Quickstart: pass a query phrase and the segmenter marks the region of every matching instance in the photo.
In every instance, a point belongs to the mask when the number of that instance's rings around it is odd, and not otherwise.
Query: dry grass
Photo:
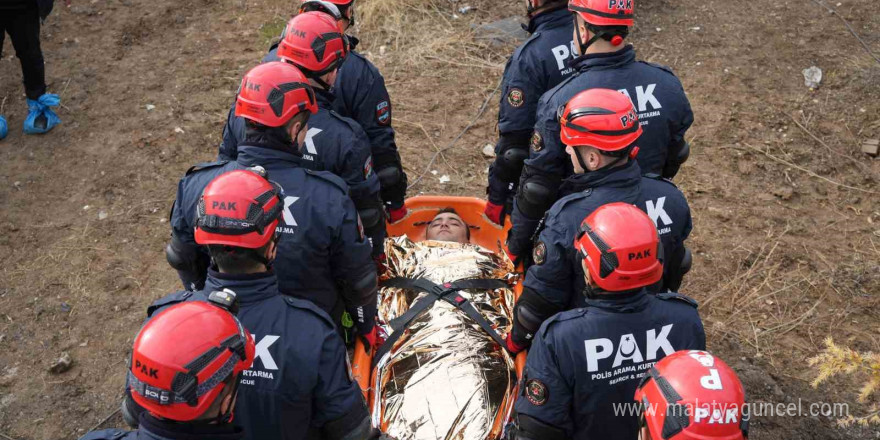
[[[423,68],[434,63],[463,68],[489,70],[499,75],[503,70],[506,54],[500,53],[496,54],[484,44],[475,41],[473,31],[470,26],[462,26],[462,22],[470,24],[470,19],[456,14],[456,5],[445,1],[425,0],[364,0],[357,8],[358,29],[365,39],[374,42],[371,48],[374,53],[382,46],[394,58],[394,62],[402,67]]]
[[[841,347],[834,343],[833,338],[829,337],[824,340],[826,348],[820,354],[808,360],[809,365],[818,369],[819,374],[812,383],[813,387],[817,387],[831,378],[838,375],[853,376],[854,380],[862,384],[859,394],[859,402],[868,403],[880,390],[880,355],[870,352],[861,353],[848,347]],[[839,421],[840,425],[845,426],[858,423],[863,426],[880,424],[880,402],[875,401],[871,406],[868,414],[858,417],[852,415]]]

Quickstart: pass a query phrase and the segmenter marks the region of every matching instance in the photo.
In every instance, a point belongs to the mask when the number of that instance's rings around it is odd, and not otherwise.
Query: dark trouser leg
[[[20,60],[26,94],[29,99],[36,100],[46,92],[44,61],[40,45],[40,21],[37,8],[18,12],[14,18],[5,22],[6,31],[9,35],[17,56]]]

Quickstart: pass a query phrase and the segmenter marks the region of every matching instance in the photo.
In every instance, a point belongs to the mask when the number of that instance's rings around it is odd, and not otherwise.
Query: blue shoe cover
[[[29,113],[24,123],[23,131],[27,134],[42,134],[48,132],[56,125],[62,122],[55,112],[49,108],[60,105],[60,99],[58,95],[54,94],[44,94],[37,100],[27,99],[29,109]],[[46,120],[46,127],[39,127],[35,125],[36,119],[41,115],[45,116]]]
[[[0,116],[0,140],[1,140],[7,136],[8,132],[8,127],[6,119],[2,116]]]

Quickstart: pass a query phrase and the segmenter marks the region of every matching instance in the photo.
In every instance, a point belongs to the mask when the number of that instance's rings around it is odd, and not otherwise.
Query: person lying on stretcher
[[[503,334],[510,332],[516,275],[512,264],[501,251],[494,252],[470,241],[483,231],[476,229],[472,238],[466,211],[460,214],[450,205],[441,203],[422,210],[419,219],[412,219],[415,227],[385,241],[385,249],[389,265],[380,291],[379,324],[390,338],[375,351],[365,368],[370,369],[372,389],[370,399],[373,425],[397,440],[430,440],[446,438],[461,440],[499,439],[504,418],[516,397],[512,395],[517,379],[512,357],[504,349]],[[418,226],[425,227],[425,232],[419,231]]]
[[[470,242],[470,231],[469,226],[452,207],[447,207],[440,210],[427,226],[426,231],[426,240],[432,240],[461,243],[466,244]]]

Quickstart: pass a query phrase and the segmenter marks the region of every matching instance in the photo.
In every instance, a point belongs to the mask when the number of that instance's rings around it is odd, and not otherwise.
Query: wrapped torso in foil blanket
[[[372,413],[382,430],[398,440],[482,440],[496,438],[500,424],[495,421],[508,413],[514,397],[510,395],[516,380],[514,364],[508,353],[462,311],[445,301],[437,301],[413,321],[391,351],[379,361],[374,371],[377,388]],[[512,287],[517,280],[512,264],[503,252],[497,254],[475,245],[433,241],[412,242],[406,236],[385,240],[390,277],[423,278],[439,284],[466,279],[501,279]],[[514,296],[511,287],[493,290],[464,290],[460,292],[500,334],[506,334],[510,329]],[[391,334],[390,321],[403,314],[421,297],[428,294],[414,290],[386,287],[381,290],[379,318],[386,331]]]

